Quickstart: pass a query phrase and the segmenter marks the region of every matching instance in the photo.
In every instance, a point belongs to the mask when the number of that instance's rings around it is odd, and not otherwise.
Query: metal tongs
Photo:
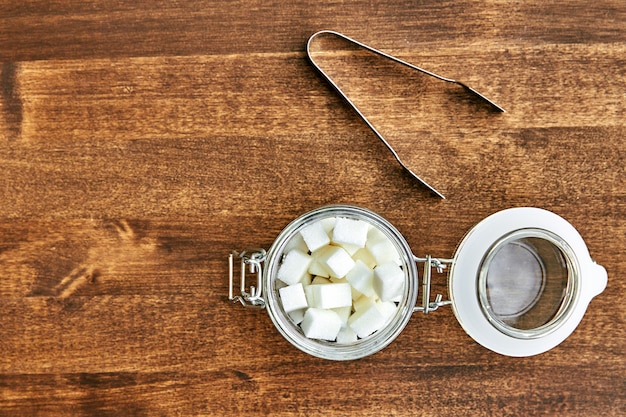
[[[361,118],[386,146],[401,166],[412,176],[438,197],[445,199],[445,196],[421,178],[404,164],[399,156],[383,136],[341,89],[321,67],[316,63],[311,54],[311,45],[314,39],[321,35],[333,35],[385,58],[443,81],[460,85],[467,92],[472,95],[477,97],[490,105],[492,109],[498,112],[505,112],[504,109],[477,91],[463,83],[452,79],[443,77],[434,73],[428,71],[376,49],[357,41],[338,32],[327,30],[323,30],[312,35],[308,40],[306,47],[306,53],[311,63],[320,73],[334,88]]]

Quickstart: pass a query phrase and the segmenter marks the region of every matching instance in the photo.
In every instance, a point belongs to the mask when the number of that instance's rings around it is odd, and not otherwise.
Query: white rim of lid
[[[569,222],[552,212],[537,208],[523,207],[509,209],[498,212],[486,218],[472,228],[461,242],[455,254],[448,285],[453,310],[459,322],[468,335],[484,347],[503,355],[519,357],[536,355],[552,349],[568,337],[581,321],[591,299],[603,291],[607,283],[607,271],[591,259],[587,247],[579,233]],[[558,318],[559,322],[550,333],[533,338],[520,338],[506,334],[493,325],[482,309],[478,289],[478,282],[482,261],[494,244],[510,233],[525,229],[536,229],[548,231],[558,236],[569,245],[579,266],[579,274],[575,276],[577,292],[571,302],[568,314]]]

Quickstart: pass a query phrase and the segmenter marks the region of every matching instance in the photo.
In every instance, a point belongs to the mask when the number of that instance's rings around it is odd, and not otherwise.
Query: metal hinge
[[[228,299],[234,302],[240,302],[244,307],[261,309],[265,307],[265,301],[262,297],[262,264],[266,258],[266,251],[263,249],[248,249],[241,252],[233,251],[229,254],[229,295]],[[240,258],[240,295],[234,295],[234,280],[235,258]],[[256,274],[256,285],[250,285],[248,289],[246,286],[246,276],[249,270],[249,274]]]
[[[447,267],[453,263],[453,259],[448,259],[434,258],[427,254],[426,258],[421,258],[415,257],[415,262],[424,263],[424,270],[422,286],[422,306],[418,306],[414,307],[414,311],[420,311],[426,314],[437,309],[442,306],[450,305],[452,302],[449,300],[443,300],[443,296],[441,294],[437,294],[434,301],[430,302],[430,293],[432,269],[435,268],[438,273],[442,274]]]

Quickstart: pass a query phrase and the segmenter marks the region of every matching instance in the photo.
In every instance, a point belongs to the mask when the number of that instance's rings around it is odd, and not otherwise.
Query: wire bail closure
[[[311,45],[314,39],[321,35],[333,35],[375,54],[440,80],[459,85],[468,93],[476,97],[489,104],[492,109],[498,112],[506,112],[503,108],[474,89],[463,83],[449,78],[443,77],[369,46],[353,39],[338,32],[327,30],[322,30],[311,35],[306,44],[306,53],[310,62],[315,68],[361,118],[367,125],[383,143],[393,155],[402,168],[425,187],[438,197],[445,199],[445,196],[410,169],[401,159],[397,153],[382,135],[360,110],[356,105],[338,85],[320,66],[313,58],[311,52]]]
[[[424,270],[422,286],[422,306],[417,306],[414,308],[414,312],[420,311],[426,314],[436,310],[440,307],[452,304],[451,300],[443,300],[443,294],[437,294],[434,301],[430,301],[432,269],[434,268],[441,275],[447,267],[453,263],[452,259],[433,258],[429,254],[424,258],[415,257],[415,261],[419,263],[424,263]]]
[[[261,309],[265,308],[265,301],[262,297],[262,264],[266,258],[266,250],[259,248],[248,249],[241,252],[233,251],[229,255],[229,294],[228,299],[234,302],[240,302],[244,307]],[[234,275],[234,257],[240,258],[240,295],[234,295],[235,290]],[[246,277],[247,273],[256,274],[256,285],[250,285],[249,290],[246,286]]]

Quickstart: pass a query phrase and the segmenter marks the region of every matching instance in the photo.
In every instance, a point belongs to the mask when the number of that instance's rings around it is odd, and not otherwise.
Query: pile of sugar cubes
[[[283,309],[294,323],[300,327],[307,338],[334,341],[339,344],[349,344],[366,337],[383,328],[396,313],[398,303],[403,297],[405,281],[405,272],[402,268],[399,253],[394,245],[383,232],[366,221],[344,217],[328,217],[306,225],[286,245],[276,277]]]

